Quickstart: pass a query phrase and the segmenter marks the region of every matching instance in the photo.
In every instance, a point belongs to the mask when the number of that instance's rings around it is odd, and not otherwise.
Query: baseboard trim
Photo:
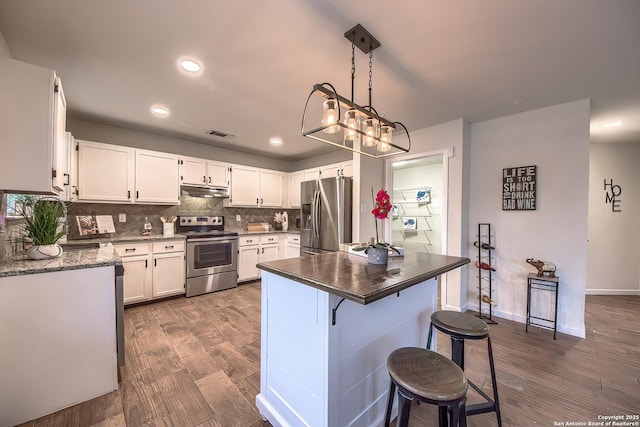
[[[519,323],[526,324],[526,315],[521,315],[503,311],[496,309],[492,309],[492,317],[495,317],[515,321]],[[563,333],[581,338],[585,338],[586,336],[585,328],[574,328],[568,327],[558,324],[557,327],[557,332]],[[465,306],[469,310],[478,311],[478,305],[469,303]]]
[[[631,289],[586,289],[586,295],[623,295],[640,296],[640,289],[635,290]]]

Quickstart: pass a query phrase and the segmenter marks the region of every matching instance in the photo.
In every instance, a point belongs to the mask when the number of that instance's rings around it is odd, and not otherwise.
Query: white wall
[[[524,322],[526,314],[526,292],[527,274],[537,271],[525,262],[525,258],[538,258],[555,263],[560,280],[558,330],[573,335],[585,337],[584,316],[586,280],[588,187],[589,169],[589,131],[590,109],[589,100],[582,100],[496,119],[471,125],[470,210],[468,233],[468,244],[471,248],[476,237],[478,222],[489,222],[495,232],[495,261],[496,269],[493,296],[497,303],[494,311],[498,316]],[[537,165],[537,209],[533,211],[501,211],[502,168]],[[469,307],[477,307],[477,279],[475,267],[469,269]]]
[[[412,145],[410,153],[414,155],[432,153],[437,150],[450,150],[452,157],[447,157],[448,165],[448,191],[447,216],[443,220],[443,227],[447,226],[447,247],[442,249],[447,255],[469,257],[467,241],[468,207],[468,183],[466,163],[468,163],[468,125],[462,118],[453,121],[427,128],[411,132],[411,141]],[[468,276],[467,272],[468,266],[464,266],[443,275],[443,292],[441,296],[443,308],[453,310],[462,310],[466,304]]]
[[[638,223],[638,213],[640,209],[640,202],[638,186],[640,182],[640,143],[615,143],[611,144],[591,144],[590,152],[588,237],[587,294],[640,295],[640,227]],[[620,186],[619,203],[615,208],[621,212],[612,212],[612,203],[606,203],[604,180]]]
[[[4,37],[1,31],[0,32],[0,57],[4,57],[11,58],[13,57]]]

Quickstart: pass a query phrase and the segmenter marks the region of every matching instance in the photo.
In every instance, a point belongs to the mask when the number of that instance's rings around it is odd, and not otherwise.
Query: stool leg
[[[398,390],[398,397],[399,401],[398,408],[398,414],[396,426],[399,427],[408,427],[409,418],[411,405],[412,397],[406,395],[400,390]]]
[[[458,406],[459,420],[459,427],[467,427],[466,405],[466,398],[460,402]]]
[[[448,408],[445,406],[439,406],[439,427],[446,427],[449,425],[448,422]]]
[[[390,425],[392,408],[394,399],[395,391],[395,384],[391,379],[390,383],[388,401],[387,410],[386,408],[384,427],[389,427]]]
[[[451,343],[452,361],[455,363],[464,371],[464,339],[460,339],[452,336],[451,339]]]
[[[430,323],[428,336],[426,345],[426,349],[428,350],[432,350],[431,346],[433,331],[433,325],[434,324]],[[434,352],[436,350],[434,349],[433,349]]]
[[[492,348],[490,336],[487,337],[488,353],[492,382],[493,391],[494,399],[494,405],[497,419],[499,427],[502,427],[500,408],[499,404],[498,391],[496,377]]]

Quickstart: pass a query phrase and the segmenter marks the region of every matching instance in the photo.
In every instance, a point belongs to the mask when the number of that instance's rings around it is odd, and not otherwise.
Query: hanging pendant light
[[[345,149],[375,158],[386,157],[398,154],[407,153],[410,149],[411,143],[408,129],[401,123],[388,120],[379,116],[372,104],[372,52],[381,45],[368,31],[359,24],[343,35],[352,43],[351,100],[345,98],[337,93],[333,85],[326,83],[315,84],[307,100],[302,118],[302,134],[307,137]],[[355,58],[355,46],[369,56],[369,105],[363,107],[354,102]]]

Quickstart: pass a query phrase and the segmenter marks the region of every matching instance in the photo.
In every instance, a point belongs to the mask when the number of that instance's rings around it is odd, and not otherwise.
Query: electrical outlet
[[[120,213],[119,216],[119,222],[122,223],[126,222],[126,213]]]
[[[366,204],[361,204],[361,205],[360,209],[361,213],[366,213],[367,211],[367,209]]]
[[[236,216],[236,221],[239,222],[241,221],[241,216],[242,215],[238,214]]]

